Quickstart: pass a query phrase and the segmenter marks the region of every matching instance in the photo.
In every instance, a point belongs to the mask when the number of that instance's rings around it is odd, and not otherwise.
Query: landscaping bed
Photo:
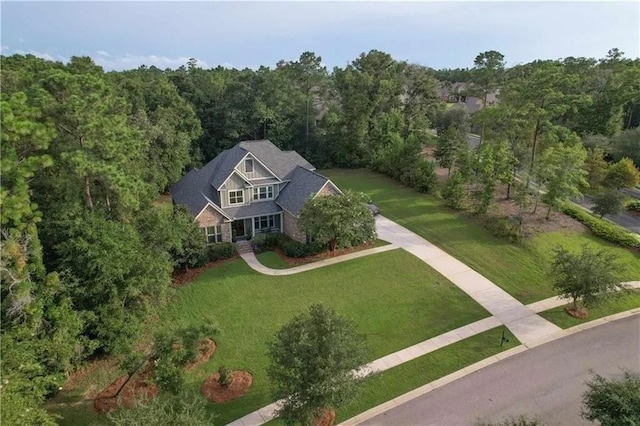
[[[577,318],[568,314],[565,310],[568,305],[558,307],[539,313],[539,315],[560,327],[564,329],[572,327],[580,324],[598,319],[606,316],[640,307],[640,290],[634,289],[627,292],[616,295],[596,306],[589,309],[587,318]]]
[[[298,258],[287,256],[281,249],[277,247],[270,251],[259,253],[256,256],[262,265],[275,269],[285,269],[310,263],[343,255],[378,247],[384,246],[390,243],[380,240],[375,241],[358,246],[339,249],[332,251],[326,251],[314,255]]]

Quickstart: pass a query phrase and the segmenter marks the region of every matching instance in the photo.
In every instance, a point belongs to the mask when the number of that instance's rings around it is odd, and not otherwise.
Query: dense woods
[[[457,168],[448,187],[456,195],[459,181],[472,185],[476,212],[486,212],[497,182],[513,185],[515,172],[522,173],[526,186],[535,181],[554,189],[545,196],[549,204],[575,193],[586,177],[592,186],[624,179],[606,172],[607,163],[620,162],[619,170],[640,164],[640,59],[628,59],[615,48],[601,59],[571,57],[507,67],[503,56],[495,51],[480,53],[471,69],[437,70],[397,60],[377,50],[362,54],[344,68],[325,69],[319,56],[306,51],[296,61],[281,61],[273,67],[240,70],[223,68],[203,69],[193,60],[176,70],[143,67],[125,72],[105,72],[86,57],[74,57],[67,65],[29,56],[2,57],[1,96],[2,120],[1,254],[2,302],[2,423],[45,424],[53,422],[39,404],[60,387],[69,373],[93,356],[130,353],[142,330],[144,319],[165,302],[171,291],[171,272],[183,264],[199,232],[184,211],[157,200],[188,169],[202,165],[241,140],[267,138],[283,149],[296,150],[317,167],[370,167],[427,193],[435,184],[432,163],[418,156],[434,128],[440,136],[438,159],[443,166]],[[449,108],[438,93],[445,82],[468,82],[467,94],[486,100],[486,94],[499,89],[499,101],[470,116],[456,108]],[[463,141],[470,125],[483,136],[479,150],[471,151]]]

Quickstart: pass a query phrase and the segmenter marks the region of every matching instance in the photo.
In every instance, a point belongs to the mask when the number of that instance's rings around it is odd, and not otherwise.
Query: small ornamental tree
[[[586,309],[580,309],[590,307],[619,289],[623,288],[618,277],[621,267],[618,263],[618,257],[606,250],[595,250],[585,243],[580,253],[572,253],[560,246],[555,249],[555,253],[551,268],[551,276],[554,282],[553,287],[562,298],[572,299],[572,306],[569,313],[578,314],[581,310],[586,314]]]
[[[184,369],[190,362],[194,362],[198,357],[198,349],[201,339],[207,338],[217,333],[217,327],[214,320],[210,318],[204,318],[201,324],[161,331],[155,334],[153,350],[145,354],[133,353],[123,360],[121,367],[127,371],[129,376],[125,382],[117,392],[116,397],[136,373],[143,370],[145,365],[151,361],[154,365],[152,379],[160,389],[177,395],[183,390],[184,378]]]
[[[583,404],[582,417],[591,421],[599,421],[602,426],[635,425],[640,425],[640,375],[626,371],[621,379],[608,379],[596,374],[593,379],[587,383],[588,389],[583,396]]]
[[[609,190],[601,193],[594,197],[594,201],[595,205],[592,210],[602,218],[605,215],[616,215],[624,210],[624,196],[618,190]]]
[[[325,409],[337,409],[353,398],[360,381],[358,375],[367,360],[367,352],[364,337],[358,334],[353,324],[331,310],[320,305],[312,305],[308,311],[295,317],[278,332],[274,340],[269,346],[270,365],[267,371],[270,379],[274,386],[274,398],[285,400],[278,412],[278,416],[286,425],[297,424],[310,425]]]
[[[318,196],[307,201],[300,214],[299,225],[315,242],[327,245],[332,252],[339,246],[345,247],[363,244],[376,238],[375,220],[366,204],[367,198],[364,194],[345,191],[344,195]]]
[[[454,172],[447,180],[441,192],[441,194],[447,206],[457,210],[461,210],[465,207],[463,203],[465,195],[464,184],[464,180],[460,172]]]

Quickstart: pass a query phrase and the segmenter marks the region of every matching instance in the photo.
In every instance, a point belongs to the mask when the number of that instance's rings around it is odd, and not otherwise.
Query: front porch
[[[283,232],[283,222],[282,213],[271,214],[273,215],[258,216],[234,220],[231,225],[232,239],[233,242],[248,240],[261,233],[279,233]]]

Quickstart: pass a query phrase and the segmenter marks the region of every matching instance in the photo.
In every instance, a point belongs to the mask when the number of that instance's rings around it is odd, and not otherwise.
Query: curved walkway
[[[291,275],[339,263],[353,259],[358,258],[377,253],[398,249],[399,247],[392,244],[360,251],[314,262],[286,269],[274,269],[267,267],[260,263],[253,252],[242,253],[240,255],[252,269],[266,275],[278,276]]]

